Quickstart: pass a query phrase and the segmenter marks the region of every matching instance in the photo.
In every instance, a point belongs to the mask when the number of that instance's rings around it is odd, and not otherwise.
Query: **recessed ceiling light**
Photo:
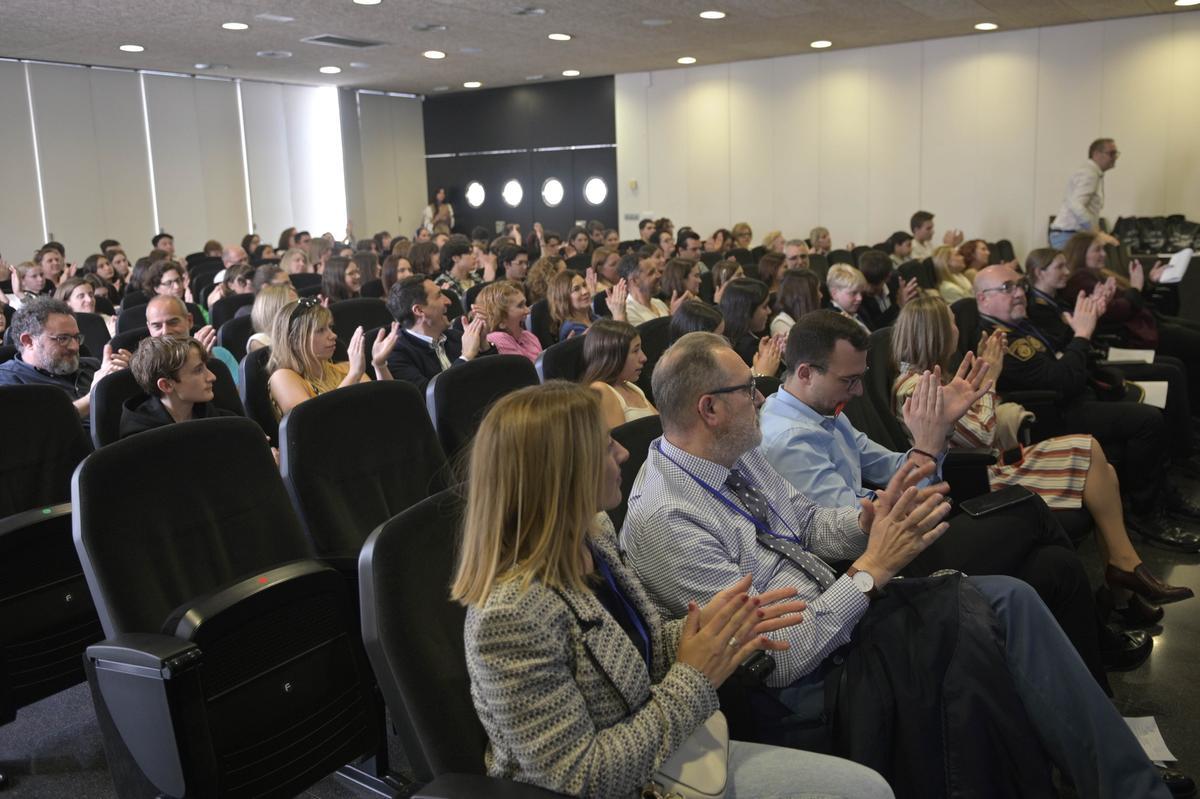
[[[268,13],[262,13],[255,15],[255,19],[284,23],[289,23],[295,21],[294,17],[287,16]]]
[[[718,20],[726,18],[726,13],[718,10],[709,10],[707,11],[700,12],[699,16],[703,19],[710,20]]]
[[[353,0],[354,4],[371,6],[380,4],[381,0]]]
[[[226,64],[214,63],[194,63],[194,68],[198,70],[223,70],[231,68]]]
[[[552,33],[548,35],[548,39],[555,41],[569,41],[573,38],[570,34],[562,33]]]
[[[575,69],[569,69],[562,71],[562,75],[566,77],[575,77],[580,75],[580,71]]]
[[[248,24],[240,22],[225,22],[221,27],[226,30],[239,31],[248,29]]]
[[[428,50],[423,52],[423,56],[429,59],[438,60],[443,59],[447,56],[443,51],[435,50]]]
[[[340,67],[334,66],[323,66],[319,68],[319,72],[323,74],[337,74],[342,71]]]
[[[448,29],[446,25],[437,23],[421,23],[411,26],[413,30],[419,32],[442,32]]]
[[[525,80],[529,81],[536,80],[540,80],[545,78],[544,74],[538,74],[536,75],[530,75],[525,77]]]
[[[262,51],[257,51],[256,56],[265,58],[278,59],[283,59],[292,57],[292,53],[289,51],[275,50],[266,50]]]
[[[144,51],[144,47],[140,45],[130,44],[119,45],[119,49],[124,52],[135,53],[139,53]]]
[[[641,24],[648,27],[660,27],[670,25],[671,21],[666,19],[652,18],[642,20]]]
[[[677,63],[684,65],[688,65],[696,63],[696,58],[689,56],[684,56],[677,59]]]
[[[817,40],[810,43],[810,47],[818,49],[822,49],[830,47],[832,44],[832,42],[827,40]]]
[[[974,26],[975,29],[981,31],[990,31],[995,30],[999,27],[997,24],[989,22],[981,22]]]
[[[1200,5],[1200,0],[1175,0],[1174,5],[1181,7],[1187,7],[1196,5]]]
[[[480,88],[482,85],[482,83],[478,81],[468,81],[463,83],[463,88]]]
[[[433,87],[432,91],[437,92],[441,92],[449,90],[450,86],[446,86],[442,85],[444,86],[439,86]]]

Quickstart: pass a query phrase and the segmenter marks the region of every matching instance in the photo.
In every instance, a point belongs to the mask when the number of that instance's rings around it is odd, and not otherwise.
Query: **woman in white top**
[[[452,206],[446,200],[446,189],[438,188],[431,199],[429,205],[424,209],[422,224],[431,234],[443,229],[448,233],[454,228],[454,214]]]
[[[942,299],[949,305],[961,299],[974,296],[972,281],[976,270],[967,270],[965,259],[959,250],[947,245],[943,245],[936,248],[931,258],[937,282],[937,290]]]
[[[778,312],[770,324],[770,335],[787,337],[797,320],[809,312],[820,309],[822,296],[819,277],[808,269],[795,268],[786,270],[782,276],[776,302]]]
[[[593,323],[587,332],[583,351],[585,367],[580,383],[588,386],[600,396],[602,413],[606,426],[610,429],[639,418],[659,414],[636,384],[647,358],[641,350],[641,341],[636,328],[629,323],[615,320],[603,319]]]

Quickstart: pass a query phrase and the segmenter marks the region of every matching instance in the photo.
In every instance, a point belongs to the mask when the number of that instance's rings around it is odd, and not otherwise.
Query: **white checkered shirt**
[[[823,594],[816,582],[788,559],[759,545],[755,524],[720,501],[662,454],[657,447],[740,506],[738,498],[724,485],[731,469],[686,453],[661,438],[651,444],[648,456],[632,489],[620,541],[627,565],[634,571],[666,617],[685,616],[689,599],[702,604],[747,573],[752,574],[753,588],[756,593],[793,585],[808,604],[802,623],[772,635],[790,642],[790,650],[772,653],[777,665],[767,684],[782,687],[813,671],[831,652],[850,641],[853,629],[868,607],[868,600],[844,574]],[[779,535],[790,534],[778,517],[782,517],[808,549],[828,561],[857,558],[865,549],[866,537],[858,525],[858,507],[819,508],[779,475],[756,448],[742,456],[734,467],[760,491],[778,515],[771,514],[772,529]]]

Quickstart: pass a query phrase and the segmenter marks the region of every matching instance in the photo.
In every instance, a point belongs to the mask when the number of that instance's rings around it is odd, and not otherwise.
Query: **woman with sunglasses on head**
[[[270,396],[277,416],[281,418],[299,403],[328,391],[366,381],[364,353],[366,344],[362,327],[356,328],[348,344],[348,362],[332,363],[338,340],[332,328],[332,313],[314,297],[304,297],[283,307],[274,320],[271,334],[272,346],[268,364]],[[394,348],[398,337],[398,323],[393,322],[389,331],[381,329],[370,346],[370,363],[378,380],[391,380],[392,376],[387,366],[387,359]]]
[[[748,596],[749,575],[717,594],[705,608],[691,602],[685,618],[663,620],[636,577],[621,563],[614,528],[605,512],[621,503],[621,464],[629,454],[608,436],[595,395],[584,387],[556,380],[501,397],[484,419],[472,445],[461,548],[450,597],[468,607],[463,633],[473,702],[489,739],[484,764],[489,774],[577,797],[638,797],[667,793],[651,783],[664,763],[718,710],[717,688],[756,650],[783,650],[787,645],[766,635],[799,622],[803,604],[792,601],[793,587]],[[893,794],[879,775],[858,765],[825,755],[733,741],[726,752],[727,795],[768,799],[820,795],[881,799]]]

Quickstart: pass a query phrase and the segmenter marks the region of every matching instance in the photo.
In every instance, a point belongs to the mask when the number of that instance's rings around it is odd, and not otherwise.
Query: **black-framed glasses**
[[[734,393],[741,391],[747,392],[750,399],[753,400],[757,391],[756,382],[757,378],[752,376],[747,383],[715,389],[705,392],[705,394],[712,395],[716,395]]]
[[[836,378],[843,383],[847,390],[852,390],[857,386],[862,384],[870,368],[866,368],[862,373],[845,377],[839,376]],[[823,367],[813,366],[809,367],[822,374],[828,373],[828,369]]]
[[[60,346],[66,346],[69,342],[73,341],[81,346],[84,342],[84,334],[79,333],[75,334],[46,334],[48,340]]]
[[[319,300],[316,296],[306,296],[298,298],[296,307],[292,312],[289,318],[289,325],[293,322],[308,310],[321,304]]]
[[[1030,292],[1030,284],[1028,280],[1017,280],[1015,281],[1007,281],[999,286],[982,289],[978,293],[998,292],[1009,295],[1019,289],[1024,293]]]

